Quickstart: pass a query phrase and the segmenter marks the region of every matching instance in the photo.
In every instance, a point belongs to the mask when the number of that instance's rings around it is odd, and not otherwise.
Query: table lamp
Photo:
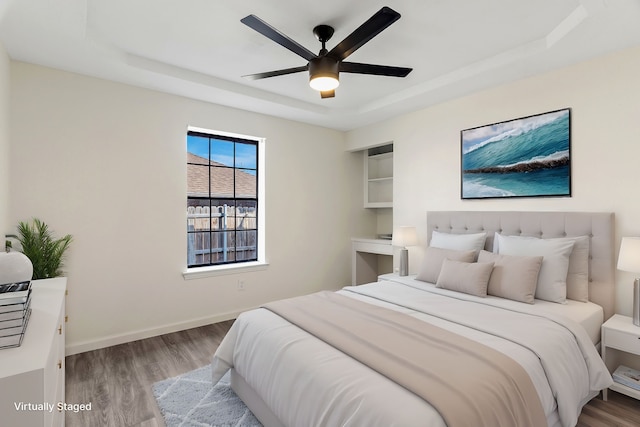
[[[617,266],[617,269],[635,273],[640,273],[640,237],[623,237],[621,243]],[[634,325],[640,326],[640,279],[635,277],[633,291],[633,321]]]
[[[417,233],[415,227],[401,226],[394,230],[392,238],[392,245],[394,246],[401,247],[400,254],[399,276],[407,276],[409,271],[408,266],[408,251],[407,246],[417,246],[419,243]]]

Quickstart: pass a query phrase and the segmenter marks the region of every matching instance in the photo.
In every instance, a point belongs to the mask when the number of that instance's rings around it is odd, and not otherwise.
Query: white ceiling
[[[389,0],[385,1],[303,0],[252,0],[234,1],[212,0],[0,0],[0,40],[12,59],[38,64],[234,107],[342,130],[351,129],[492,86],[567,65],[609,52],[640,44],[640,0]],[[349,57],[348,61],[410,67],[414,70],[405,79],[342,73],[335,98],[323,99],[308,86],[308,74],[301,73],[254,81],[243,79],[242,75],[305,65],[304,60],[241,23],[241,18],[253,13],[313,52],[321,49],[312,32],[314,26],[327,23],[335,28],[335,34],[327,44],[329,50],[383,6],[388,6],[400,13],[401,18]]]

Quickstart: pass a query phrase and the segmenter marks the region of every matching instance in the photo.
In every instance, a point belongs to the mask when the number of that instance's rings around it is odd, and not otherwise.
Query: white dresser
[[[65,390],[65,310],[66,277],[33,281],[32,286],[31,315],[21,347],[0,350],[0,424],[4,426],[35,427],[64,426],[64,412],[58,411],[58,402],[64,402]],[[53,408],[51,411],[44,408]]]

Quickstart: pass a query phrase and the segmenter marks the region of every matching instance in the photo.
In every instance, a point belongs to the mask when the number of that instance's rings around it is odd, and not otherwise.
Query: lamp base
[[[400,259],[399,272],[399,276],[408,276],[408,249],[404,248],[400,250]]]
[[[633,295],[633,311],[632,316],[633,320],[633,324],[640,327],[640,279],[636,278],[634,282]]]

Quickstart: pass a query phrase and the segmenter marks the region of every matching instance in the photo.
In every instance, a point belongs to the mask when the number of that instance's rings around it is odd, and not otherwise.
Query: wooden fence
[[[188,253],[188,266],[215,264],[236,261],[257,259],[257,225],[256,208],[250,207],[239,207],[224,205],[223,206],[213,207],[211,212],[209,206],[187,207]]]

